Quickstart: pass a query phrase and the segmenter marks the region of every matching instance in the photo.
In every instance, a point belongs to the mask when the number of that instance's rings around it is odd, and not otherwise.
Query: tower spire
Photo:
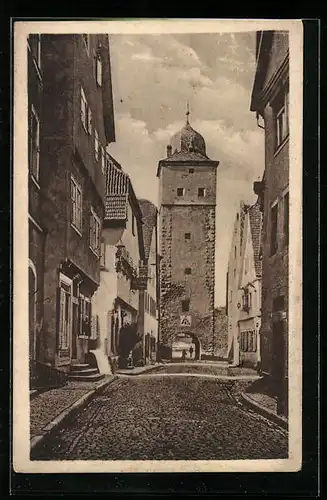
[[[187,106],[186,119],[186,123],[189,124],[189,117],[190,113],[189,108],[189,99],[187,102]]]

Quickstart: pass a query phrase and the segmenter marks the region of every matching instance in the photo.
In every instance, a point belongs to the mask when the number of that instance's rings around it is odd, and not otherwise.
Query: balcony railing
[[[148,268],[147,266],[141,265],[139,267],[137,275],[132,278],[131,288],[135,290],[146,290],[147,288],[147,283],[149,278],[148,273]]]

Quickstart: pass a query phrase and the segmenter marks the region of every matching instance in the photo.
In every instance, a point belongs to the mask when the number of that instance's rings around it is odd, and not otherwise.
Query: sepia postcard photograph
[[[18,21],[13,26],[14,237],[13,376],[13,470],[24,473],[121,472],[292,472],[302,470],[302,150],[303,29],[301,20],[149,20],[135,21]]]

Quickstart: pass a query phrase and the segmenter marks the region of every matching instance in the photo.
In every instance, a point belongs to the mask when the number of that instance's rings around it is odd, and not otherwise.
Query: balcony
[[[132,279],[135,275],[136,277],[136,268],[135,268],[133,260],[125,246],[121,245],[118,249],[116,253],[116,273],[120,272],[122,273],[130,279]]]
[[[141,265],[139,267],[137,275],[132,278],[131,288],[135,290],[146,290],[147,288],[147,283],[149,278],[148,273],[148,268],[147,266]]]

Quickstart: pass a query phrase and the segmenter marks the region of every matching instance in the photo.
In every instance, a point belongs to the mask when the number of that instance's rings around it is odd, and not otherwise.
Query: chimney
[[[167,157],[170,157],[172,154],[172,147],[171,145],[167,145]]]

